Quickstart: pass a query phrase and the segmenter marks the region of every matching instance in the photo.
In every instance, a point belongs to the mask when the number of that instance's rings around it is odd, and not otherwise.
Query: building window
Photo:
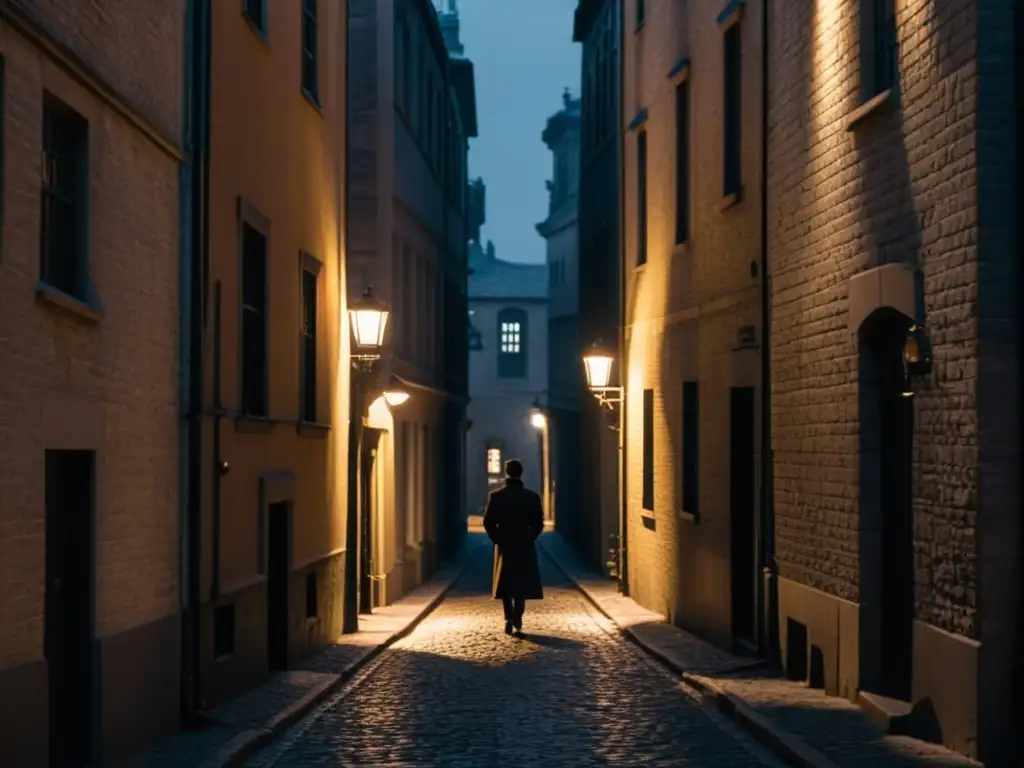
[[[225,660],[233,656],[235,640],[235,607],[233,602],[216,607],[214,615],[214,660]]]
[[[242,330],[241,411],[243,415],[264,417],[268,415],[267,378],[267,245],[266,236],[244,220],[241,225],[242,235]]]
[[[317,0],[303,0],[302,13],[302,62],[301,83],[303,91],[314,103],[319,103],[318,84],[318,35],[317,12]]]
[[[643,25],[645,21],[645,15],[646,5],[645,0],[636,0],[636,17],[635,21],[637,28]]]
[[[304,255],[301,273],[301,313],[300,388],[301,395],[300,410],[300,420],[312,423],[317,421],[317,328],[318,304],[317,299],[320,265],[312,257]]]
[[[87,300],[85,225],[86,210],[88,123],[83,117],[66,105],[47,94],[44,101],[43,128],[43,154],[41,188],[41,278],[47,284],[77,298]]]
[[[862,93],[864,102],[894,87],[897,79],[898,59],[897,55],[898,43],[894,0],[861,0],[861,51]]]
[[[682,406],[682,511],[696,517],[699,513],[699,418],[698,385],[695,381],[683,382]]]
[[[724,196],[739,194],[741,182],[741,50],[740,24],[735,22],[724,35],[724,130],[723,143],[724,165]]]
[[[690,232],[690,102],[689,80],[685,80],[676,87],[676,243],[683,243],[689,240]]]
[[[636,265],[644,265],[647,261],[647,144],[646,131],[642,131],[637,134],[637,248]]]
[[[243,0],[243,14],[261,35],[266,35],[266,0]]]
[[[501,446],[493,445],[487,448],[486,456],[487,466],[487,474],[490,476],[499,476],[503,475],[502,456]]]
[[[499,376],[503,378],[520,378],[525,377],[526,373],[527,316],[525,311],[517,308],[507,308],[500,311],[498,317],[499,341]]]
[[[642,494],[642,505],[644,510],[650,511],[654,510],[654,420],[654,389],[644,389],[643,394],[643,414],[642,457],[643,463]]]

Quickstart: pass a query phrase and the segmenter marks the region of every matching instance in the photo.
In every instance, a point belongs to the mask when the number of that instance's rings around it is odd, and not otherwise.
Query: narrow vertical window
[[[650,511],[654,510],[654,419],[654,389],[644,389],[643,394],[643,414],[642,457],[643,463],[642,494],[642,505],[644,510]]]
[[[645,0],[636,0],[636,16],[635,23],[638,28],[643,25],[645,21],[645,17],[646,5]]]
[[[493,485],[499,483],[503,475],[502,450],[500,445],[496,444],[490,444],[486,450],[486,468],[488,479],[488,484]]]
[[[40,246],[41,250],[41,278],[47,284],[79,299],[87,299],[86,254],[84,232],[88,123],[83,117],[66,105],[47,95],[44,101],[43,128],[43,154],[41,188]]]
[[[302,11],[302,59],[301,82],[302,88],[306,95],[315,103],[319,104],[318,79],[318,41],[317,0],[303,0]]]
[[[644,265],[647,261],[647,144],[646,131],[640,131],[637,135],[637,248],[636,265]]]
[[[741,50],[740,23],[735,23],[724,35],[724,130],[723,143],[724,165],[724,195],[739,194],[741,184]]]
[[[699,513],[699,418],[698,385],[695,381],[683,382],[682,406],[682,511],[696,517]]]
[[[242,222],[242,353],[241,410],[245,416],[268,416],[267,387],[267,318],[266,314],[267,284],[267,238],[247,222]]]
[[[894,0],[861,0],[861,63],[863,100],[868,100],[894,87],[897,79],[898,61],[898,42]]]
[[[265,36],[266,33],[266,0],[243,0],[243,13],[257,31]]]
[[[301,399],[300,408],[302,421],[317,422],[317,316],[318,270],[304,267],[301,273],[301,348],[300,352],[301,362],[300,385]]]
[[[690,100],[689,81],[685,80],[676,87],[676,243],[688,242],[690,235]]]

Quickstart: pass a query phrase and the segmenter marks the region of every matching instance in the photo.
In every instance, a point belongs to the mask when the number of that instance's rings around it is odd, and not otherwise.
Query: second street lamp
[[[368,287],[359,299],[350,303],[348,308],[353,347],[351,355],[352,371],[350,386],[348,461],[348,482],[344,595],[342,629],[344,633],[358,632],[358,618],[360,611],[368,612],[369,606],[365,596],[360,602],[360,560],[369,556],[365,551],[360,558],[360,504],[366,505],[360,494],[362,481],[360,469],[362,461],[363,418],[367,410],[377,364],[380,359],[390,311],[372,295],[372,287]],[[393,388],[389,386],[384,394],[390,392],[399,400],[401,392],[406,395],[395,406],[409,397],[403,388]],[[368,523],[364,520],[363,527],[365,541]]]

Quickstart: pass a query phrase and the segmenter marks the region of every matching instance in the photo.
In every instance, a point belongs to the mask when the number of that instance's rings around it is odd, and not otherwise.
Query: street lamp
[[[602,406],[612,409],[621,402],[622,392],[621,387],[610,385],[615,354],[600,341],[595,341],[583,356],[587,385]]]
[[[369,588],[366,565],[369,555],[367,550],[369,519],[369,509],[365,498],[360,511],[362,476],[363,418],[368,408],[377,363],[380,359],[390,311],[373,296],[372,286],[368,286],[360,298],[350,302],[348,308],[353,347],[350,358],[353,369],[350,386],[348,465],[348,485],[344,596],[342,631],[347,634],[357,632],[359,612],[370,612]],[[394,388],[389,386],[383,394],[388,405],[397,405],[409,398],[402,387]],[[364,547],[360,556],[359,518],[362,517]],[[363,585],[359,580],[360,561],[363,561]]]
[[[538,430],[546,429],[547,421],[545,414],[541,411],[535,408],[531,413],[530,421],[532,426]]]
[[[411,395],[400,379],[396,376],[392,375],[389,381],[388,387],[383,392],[383,397],[386,403],[391,409],[400,406],[409,400]]]
[[[547,415],[541,405],[538,398],[534,398],[530,414],[530,424],[537,431],[540,445],[542,502],[545,519],[551,519],[553,511],[551,507],[551,466],[549,425]]]

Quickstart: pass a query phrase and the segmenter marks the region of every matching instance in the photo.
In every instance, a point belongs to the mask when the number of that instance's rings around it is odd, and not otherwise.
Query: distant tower
[[[460,38],[460,25],[457,4],[457,0],[440,0],[437,6],[441,30],[446,47],[451,56],[462,56],[464,51]]]

